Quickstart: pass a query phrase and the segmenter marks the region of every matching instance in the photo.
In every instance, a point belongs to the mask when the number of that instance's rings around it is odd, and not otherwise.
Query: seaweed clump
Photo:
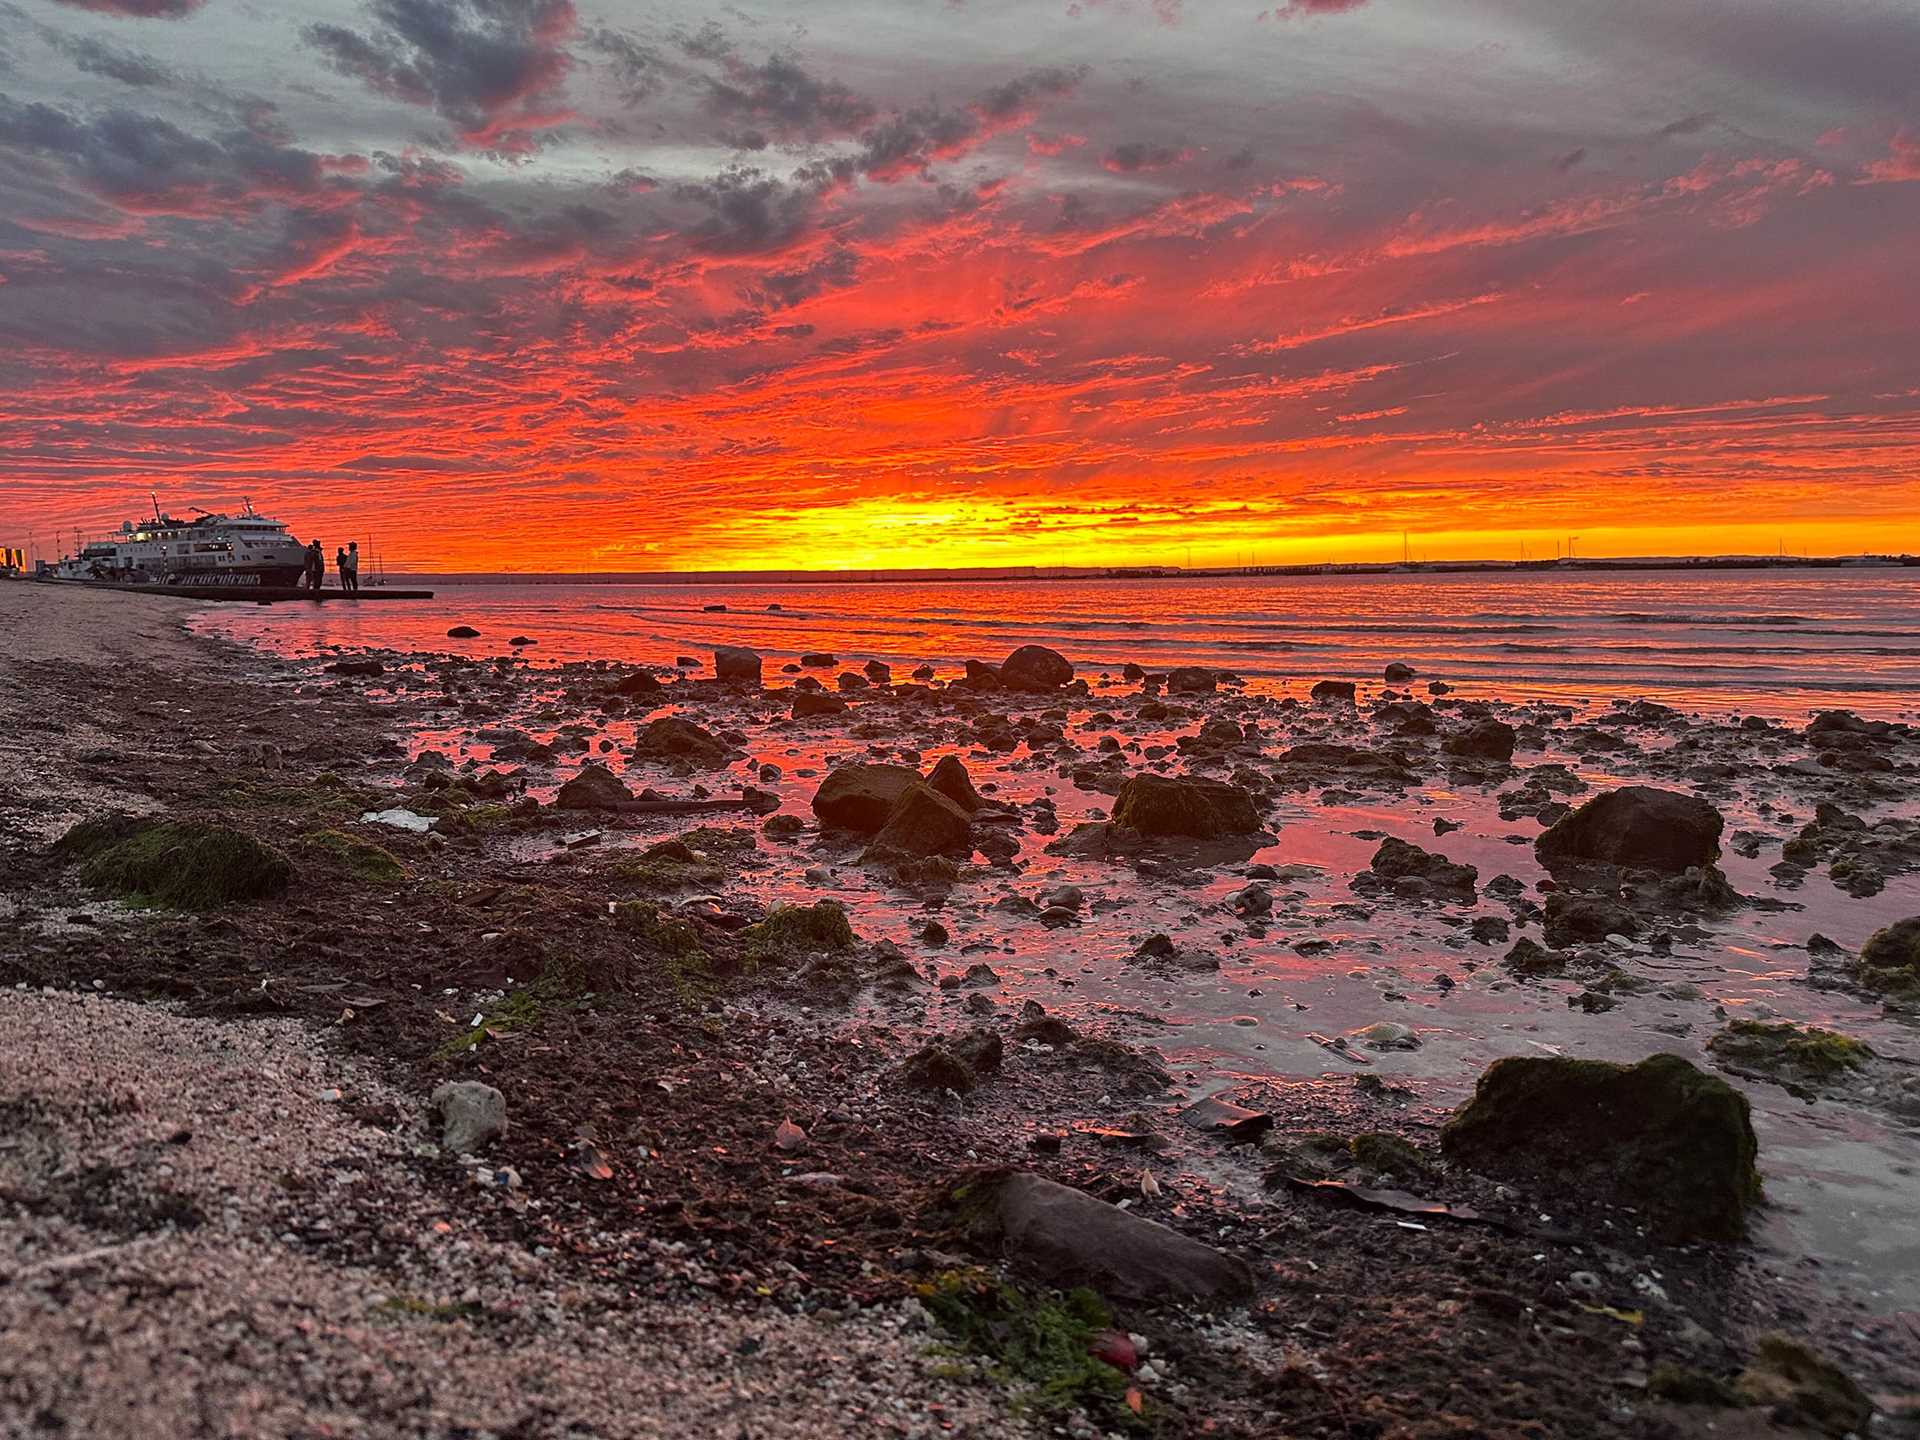
[[[831,901],[820,901],[811,906],[776,905],[763,920],[743,931],[741,936],[743,958],[750,964],[766,963],[804,954],[845,952],[857,942],[844,909]]]
[[[1877,931],[1861,949],[1855,977],[1863,987],[1894,998],[1920,1001],[1920,917],[1910,917]]]
[[[293,879],[293,864],[283,852],[231,827],[196,821],[161,821],[118,815],[77,824],[56,845],[56,854],[82,862],[81,880],[90,888],[137,905],[180,910],[206,910],[283,895]]]
[[[1021,1387],[1020,1404],[1049,1416],[1082,1409],[1107,1425],[1142,1430],[1145,1422],[1126,1403],[1128,1387],[1124,1373],[1093,1353],[1114,1322],[1105,1302],[1090,1289],[1032,1295],[977,1268],[950,1270],[915,1288],[918,1300],[957,1343],[987,1360],[997,1380]]]
[[[1709,1039],[1707,1051],[1734,1067],[1749,1069],[1781,1081],[1818,1083],[1839,1080],[1864,1067],[1876,1054],[1868,1044],[1842,1033],[1810,1026],[1803,1029],[1787,1021],[1769,1022],[1741,1018]]]
[[[329,857],[349,874],[370,884],[388,886],[400,884],[408,877],[405,867],[394,855],[383,847],[338,830],[326,829],[305,836],[303,844]]]

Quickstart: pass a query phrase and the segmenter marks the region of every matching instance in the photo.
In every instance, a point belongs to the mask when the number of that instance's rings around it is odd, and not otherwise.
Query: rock
[[[795,719],[846,714],[850,707],[838,696],[822,691],[796,690],[793,694],[791,713]]]
[[[1709,1038],[1707,1051],[1736,1074],[1764,1076],[1799,1092],[1835,1083],[1867,1067],[1877,1054],[1868,1044],[1837,1031],[1811,1026],[1803,1028],[1789,1022],[1740,1018]]]
[[[1715,807],[1691,795],[1643,786],[1628,786],[1598,795],[1555,823],[1535,843],[1536,854],[1549,869],[1564,862],[1590,861],[1676,872],[1710,865],[1717,858],[1724,821]]]
[[[1659,1054],[1633,1065],[1563,1058],[1513,1057],[1498,1060],[1481,1075],[1474,1096],[1456,1112],[1441,1134],[1445,1154],[1484,1172],[1545,1180],[1643,1210],[1660,1237],[1673,1242],[1738,1239],[1744,1234],[1747,1209],[1760,1198],[1755,1139],[1746,1097],[1676,1054]]]
[[[1383,677],[1385,681],[1395,683],[1408,681],[1416,677],[1417,671],[1411,666],[1401,662],[1391,662],[1384,668]]]
[[[1323,680],[1311,687],[1310,696],[1315,702],[1332,701],[1352,704],[1356,702],[1357,688],[1354,682]]]
[[[665,687],[651,672],[637,671],[622,679],[614,688],[614,693],[623,696],[652,695],[660,693]]]
[[[1862,986],[1881,993],[1904,998],[1920,999],[1920,917],[1909,917],[1875,932],[1862,947],[1853,975]]]
[[[1769,1407],[1777,1418],[1798,1420],[1829,1436],[1867,1435],[1875,1407],[1865,1392],[1842,1370],[1797,1341],[1778,1333],[1762,1336],[1754,1359],[1734,1381],[1734,1393],[1751,1405]]]
[[[1167,676],[1165,688],[1169,694],[1197,694],[1214,692],[1217,686],[1217,676],[1212,670],[1200,667],[1182,667],[1172,670]]]
[[[368,659],[346,659],[331,663],[324,667],[327,672],[352,677],[370,677],[382,675],[385,669],[384,664],[378,660]]]
[[[1122,678],[1129,683],[1137,683],[1145,679],[1147,674],[1143,667],[1133,662],[1129,662],[1123,666]]]
[[[825,824],[870,835],[876,834],[886,825],[896,804],[909,788],[922,782],[920,774],[911,768],[895,765],[854,762],[839,766],[827,776],[812,799],[813,812]]]
[[[505,1098],[497,1088],[475,1081],[442,1082],[431,1094],[431,1105],[442,1121],[442,1147],[455,1154],[476,1154],[507,1130]]]
[[[1015,1172],[994,1186],[987,1228],[1006,1248],[1055,1284],[1088,1284],[1103,1294],[1122,1299],[1168,1301],[1241,1297],[1252,1292],[1254,1278],[1245,1263],[1158,1223],[1032,1173]]]
[[[520,634],[509,638],[509,647],[520,648],[537,645],[538,641]]]
[[[1487,718],[1476,722],[1465,731],[1448,737],[1443,743],[1445,753],[1464,758],[1473,758],[1507,762],[1511,760],[1515,748],[1516,733],[1513,727],[1495,719]]]
[[[993,1074],[1000,1070],[1004,1059],[1004,1044],[1000,1037],[989,1029],[976,1028],[954,1037],[950,1044],[951,1053],[979,1075]]]
[[[727,764],[727,748],[714,736],[699,725],[676,716],[664,716],[650,721],[637,737],[634,752],[637,759],[649,760],[683,761],[699,768],[711,769],[722,768]]]
[[[470,625],[461,624],[450,628],[447,633],[449,638],[464,639],[478,638],[481,632]]]
[[[970,814],[977,813],[986,803],[975,789],[963,763],[957,756],[947,755],[937,762],[927,778],[928,785]]]
[[[714,668],[718,679],[725,681],[759,684],[762,676],[762,659],[756,652],[740,647],[716,647],[714,651]]]
[[[903,1083],[915,1089],[934,1091],[950,1091],[963,1095],[971,1092],[977,1083],[977,1076],[973,1068],[941,1044],[931,1041],[906,1060],[901,1067],[900,1076]]]
[[[1015,650],[999,668],[998,677],[1004,686],[1025,691],[1043,691],[1057,689],[1070,683],[1074,677],[1074,666],[1057,652],[1044,646],[1026,645]]]
[[[1194,1128],[1222,1135],[1233,1143],[1255,1143],[1273,1127],[1273,1116],[1225,1101],[1215,1095],[1204,1098],[1180,1112],[1181,1121]]]
[[[1457,863],[1392,836],[1382,841],[1369,866],[1373,875],[1389,880],[1417,878],[1433,888],[1452,892],[1471,898],[1475,891],[1478,873],[1476,867]]]
[[[1184,836],[1205,839],[1254,833],[1260,829],[1260,818],[1251,793],[1237,786],[1219,781],[1189,777],[1173,778],[1139,773],[1124,783],[1117,795],[1112,813],[1113,823],[1148,836]]]
[[[629,788],[598,762],[587,762],[577,774],[561,786],[556,797],[556,805],[562,809],[585,810],[602,810],[617,809],[633,799]]]
[[[291,860],[278,849],[234,828],[190,820],[165,821],[114,814],[75,825],[56,844],[54,853],[63,859],[83,862],[79,877],[89,888],[138,905],[180,910],[211,910],[227,904],[265,899],[286,893],[295,873]]]
[[[1554,891],[1547,896],[1545,910],[1545,933],[1549,944],[1560,947],[1605,940],[1608,935],[1638,936],[1642,925],[1633,910],[1611,896],[1569,891]]]
[[[834,655],[822,652],[808,652],[801,655],[799,661],[800,666],[811,668],[834,668],[838,662]]]
[[[865,663],[863,670],[867,679],[878,686],[891,683],[892,674],[890,666],[883,662],[876,659],[871,659]]]
[[[1084,904],[1084,895],[1079,887],[1069,884],[1064,884],[1041,893],[1037,901],[1043,909],[1052,908],[1059,908],[1074,912],[1080,911]]]
[[[917,857],[963,852],[970,849],[971,817],[964,809],[924,783],[914,783],[904,790],[890,812],[885,824],[873,838],[872,851],[881,854],[902,854]]]

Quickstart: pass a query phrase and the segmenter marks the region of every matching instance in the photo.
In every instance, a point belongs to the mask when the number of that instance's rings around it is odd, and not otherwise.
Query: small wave
[[[1783,627],[1813,623],[1815,617],[1788,614],[1755,616],[1644,612],[1621,612],[1596,616],[1599,620],[1616,623],[1669,625],[1715,625],[1769,627]]]

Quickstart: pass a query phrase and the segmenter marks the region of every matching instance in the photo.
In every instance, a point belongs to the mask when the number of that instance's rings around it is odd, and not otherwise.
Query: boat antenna
[[[156,522],[163,519],[161,511],[157,498],[157,491],[150,491],[150,497],[153,503]]]

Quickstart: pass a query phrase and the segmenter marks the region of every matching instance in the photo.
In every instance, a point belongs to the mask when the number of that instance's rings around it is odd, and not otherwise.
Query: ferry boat
[[[183,521],[163,514],[156,500],[152,518],[124,522],[116,534],[83,543],[77,552],[39,570],[45,578],[103,583],[206,587],[292,587],[301,583],[305,570],[306,550],[282,522],[259,515],[247,501],[239,515],[218,514],[194,506],[195,518]]]

